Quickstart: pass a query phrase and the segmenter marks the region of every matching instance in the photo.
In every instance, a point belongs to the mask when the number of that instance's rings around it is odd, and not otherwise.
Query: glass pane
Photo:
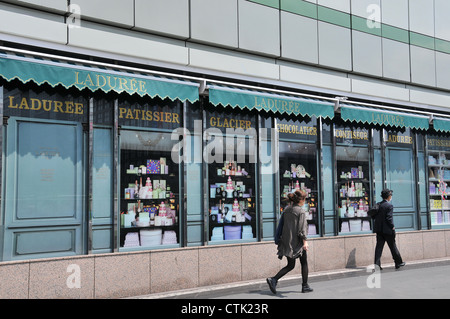
[[[371,221],[367,214],[370,204],[370,197],[369,154],[369,148],[345,146],[336,146],[338,192],[338,200],[339,234],[369,231],[371,230]]]
[[[207,112],[206,130],[207,140],[204,149],[204,159],[208,164],[209,219],[208,240],[212,242],[217,242],[233,240],[253,240],[257,238],[256,193],[256,151],[257,139],[255,125],[255,117],[247,114],[230,114],[218,112]]]
[[[436,135],[427,137],[428,157],[428,176],[429,198],[429,205],[431,221],[431,224],[433,228],[445,226],[450,227],[450,200],[446,194],[450,194],[450,138]]]
[[[288,205],[287,196],[290,192],[300,189],[304,190],[308,195],[305,203],[304,208],[308,213],[307,217],[309,229],[308,230],[308,235],[315,235],[319,233],[318,222],[318,214],[317,205],[318,201],[317,174],[317,149],[316,144],[292,142],[279,142],[279,149],[280,182],[281,202],[280,207],[282,211]]]
[[[179,244],[179,169],[178,158],[173,159],[171,150],[177,141],[172,141],[169,133],[123,130],[120,134],[120,217],[120,247],[136,247],[155,248],[162,245],[170,245]]]

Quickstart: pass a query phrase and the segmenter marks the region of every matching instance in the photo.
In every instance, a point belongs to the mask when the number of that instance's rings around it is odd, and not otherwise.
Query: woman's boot
[[[275,294],[276,294],[276,290],[277,280],[274,278],[267,278],[266,280],[272,293]]]
[[[311,292],[314,290],[306,283],[302,283],[302,293],[306,293]]]

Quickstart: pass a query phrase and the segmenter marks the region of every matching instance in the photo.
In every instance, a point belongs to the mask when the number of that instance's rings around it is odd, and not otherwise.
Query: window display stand
[[[175,244],[179,244],[179,232],[178,213],[179,209],[178,178],[178,165],[167,165],[167,159],[171,157],[169,152],[122,151],[121,157],[125,159],[121,163],[121,196],[120,207],[121,211],[120,218],[120,247],[150,247]]]
[[[337,161],[338,183],[338,204],[339,228],[339,232],[362,232],[371,230],[371,218],[366,214],[369,209],[369,194],[368,165],[362,165],[358,162],[342,161]]]
[[[440,151],[428,150],[428,163],[429,175],[428,173],[429,189],[429,195],[431,226],[444,225],[450,225],[450,198],[447,197],[450,195],[450,151]]]
[[[299,188],[307,193],[307,199],[304,208],[307,213],[308,235],[314,235],[318,234],[317,201],[317,193],[318,195],[315,179],[311,174],[306,171],[303,165],[291,164],[290,168],[286,170],[282,170],[280,175],[281,197],[282,202],[280,207],[282,212],[288,203],[287,195]]]
[[[226,161],[223,163],[209,164],[209,241],[252,239],[256,238],[255,182],[253,177],[249,172],[254,172],[254,165],[250,164],[239,164],[234,161]]]

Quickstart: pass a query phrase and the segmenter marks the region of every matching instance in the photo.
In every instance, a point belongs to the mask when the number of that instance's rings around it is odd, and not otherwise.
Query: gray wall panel
[[[381,0],[381,15],[382,23],[388,24],[394,26],[405,29],[408,29],[409,25],[408,4],[408,0]]]
[[[77,1],[72,1],[80,7],[80,10],[82,19],[86,18],[86,19],[103,22],[110,24],[118,25],[126,27],[134,27],[134,0],[97,0],[93,1],[89,0],[75,0]]]
[[[440,87],[450,90],[450,55],[438,52],[436,52],[436,76],[437,86]]]
[[[189,37],[189,2],[184,0],[167,0],[163,1],[157,0],[135,0],[135,28],[141,30],[151,32],[158,33],[185,39]]]
[[[404,81],[410,81],[410,58],[409,45],[396,41],[388,39],[382,39],[383,61],[383,77]]]
[[[419,47],[414,46],[410,46],[411,60],[411,80],[416,83],[431,86],[436,86],[436,70],[435,55],[435,51]]]
[[[446,0],[435,0],[435,36],[442,39],[450,40],[450,21],[449,17],[450,9],[450,1]]]
[[[371,74],[377,76],[382,76],[382,54],[381,37],[375,36],[361,32],[356,31],[352,31],[352,42],[353,64],[353,71],[362,73],[366,73]]]
[[[434,0],[409,0],[409,17],[410,25],[409,23],[410,30],[416,32],[432,36],[434,36]]]
[[[68,2],[67,0],[4,0],[1,2],[7,2],[20,5],[51,12],[63,13],[63,14],[67,12]]]
[[[256,4],[243,0],[239,0],[239,48],[246,51],[252,51],[273,56],[280,56],[280,35],[279,10]]]
[[[212,43],[216,45],[234,48],[238,48],[238,17],[237,0],[230,0],[226,1],[218,0],[191,0],[191,17],[190,21],[191,25],[191,39],[197,41],[208,43]]]
[[[351,70],[352,59],[351,50],[351,33],[350,29],[322,22],[318,22],[319,46],[319,64],[326,66],[338,68],[338,69]]]
[[[318,62],[318,24],[317,20],[304,17],[286,12],[281,12],[281,56],[284,58],[307,62],[317,64]]]
[[[340,11],[349,13],[350,11],[350,0],[317,0],[317,4],[323,6],[324,6],[335,9]]]

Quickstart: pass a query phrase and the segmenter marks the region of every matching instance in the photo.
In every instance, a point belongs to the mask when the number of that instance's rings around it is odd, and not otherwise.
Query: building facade
[[[172,260],[191,253],[208,255],[208,249],[239,250],[238,255],[270,251],[277,222],[284,207],[286,194],[299,187],[307,192],[309,234],[319,251],[322,242],[350,242],[356,237],[368,243],[372,255],[372,223],[366,211],[379,200],[382,188],[394,190],[394,223],[405,239],[419,236],[423,245],[439,245],[437,257],[449,256],[450,190],[450,21],[445,18],[450,6],[446,0],[309,0],[159,0],[83,1],[42,0],[38,1],[0,1],[0,96],[2,160],[0,259],[6,265],[32,265],[34,260],[75,257],[87,262],[92,255],[140,259],[145,251],[156,264],[165,251]],[[249,278],[242,269],[240,276],[219,276],[188,283],[186,287]],[[348,249],[341,263],[324,266],[317,261],[316,270],[348,265]],[[249,275],[257,279],[270,270],[261,265],[260,274]],[[162,283],[150,292],[173,289]],[[356,263],[369,264],[371,256]],[[427,258],[426,252],[412,258]]]

